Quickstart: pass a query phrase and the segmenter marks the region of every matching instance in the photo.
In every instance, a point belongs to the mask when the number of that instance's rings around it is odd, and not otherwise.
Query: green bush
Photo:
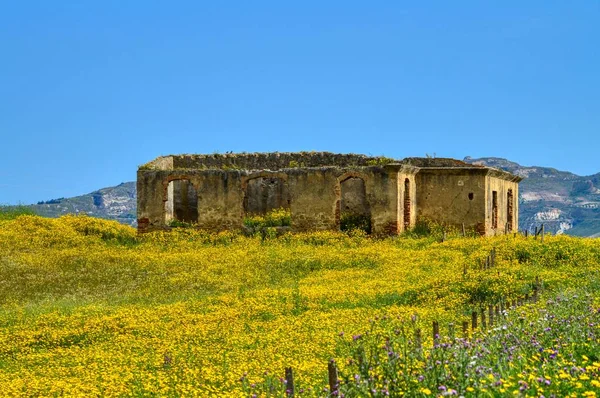
[[[349,232],[357,230],[365,232],[367,234],[371,234],[371,220],[369,215],[360,215],[349,213],[342,213],[340,217],[340,230],[345,232]]]
[[[34,211],[30,208],[22,205],[16,206],[0,206],[0,220],[11,220],[16,218],[22,215],[36,215]]]
[[[266,227],[280,227],[291,226],[291,212],[289,209],[281,208],[270,210],[266,215],[249,215],[245,217],[243,222],[245,226],[256,229],[260,229]]]

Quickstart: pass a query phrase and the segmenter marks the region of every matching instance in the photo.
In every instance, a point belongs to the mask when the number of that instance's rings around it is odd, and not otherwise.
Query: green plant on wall
[[[382,157],[378,157],[371,159],[368,160],[367,163],[368,166],[383,166],[392,163],[396,162],[395,161],[394,159],[381,156]]]
[[[294,168],[305,167],[305,163],[303,162],[299,162],[296,160],[291,160],[288,165],[290,168]]]

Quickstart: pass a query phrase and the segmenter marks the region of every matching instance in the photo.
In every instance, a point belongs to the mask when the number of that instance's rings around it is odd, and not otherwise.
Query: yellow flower
[[[571,377],[570,375],[561,370],[561,371],[558,376],[561,379],[567,379]]]
[[[421,388],[421,390],[420,391],[426,395],[431,395],[431,393],[432,393],[430,389],[426,388]]]

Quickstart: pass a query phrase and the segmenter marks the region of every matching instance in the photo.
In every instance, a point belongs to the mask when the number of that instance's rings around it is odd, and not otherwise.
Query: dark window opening
[[[369,204],[367,200],[365,184],[363,178],[351,177],[340,183],[340,229],[343,231],[349,231],[355,229],[362,230],[367,233],[371,233],[371,214]]]
[[[469,200],[473,200],[474,196],[474,195],[473,193],[469,193],[468,196]]]
[[[281,178],[275,177],[260,177],[249,180],[246,189],[244,200],[244,210],[247,215],[265,215],[277,209],[290,209],[290,202],[287,182]]]
[[[493,191],[492,194],[492,228],[496,229],[497,227],[498,229],[498,198],[497,191]]]
[[[173,224],[174,222],[189,223],[198,223],[198,197],[196,189],[190,181],[185,179],[176,180],[170,181],[167,188],[167,200],[165,203],[165,222],[168,224]]]
[[[513,193],[512,189],[509,189],[507,193],[507,228],[509,233],[513,230],[514,216],[514,202]]]
[[[404,219],[404,229],[406,230],[410,227],[411,211],[410,188],[410,181],[407,177],[404,182],[404,209],[403,213]]]

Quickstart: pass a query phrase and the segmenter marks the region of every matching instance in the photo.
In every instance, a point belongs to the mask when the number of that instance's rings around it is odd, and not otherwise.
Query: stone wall
[[[507,230],[511,232],[518,230],[518,182],[502,179],[490,174],[486,178],[486,212],[485,223],[487,235],[497,235],[502,234]],[[511,189],[513,198],[512,205],[513,217],[512,224],[508,226],[509,207],[509,203],[508,199],[509,193]],[[493,192],[497,192],[497,225],[494,226]]]
[[[461,227],[464,222],[466,228],[472,228],[480,231],[485,228],[484,222],[486,214],[486,179],[487,169],[448,168],[430,168],[421,169],[417,175],[417,199],[418,217],[457,227]]]
[[[246,214],[266,214],[270,211],[275,209],[282,208],[289,209],[290,205],[290,199],[287,178],[283,178],[275,176],[268,176],[264,177],[258,177],[247,181],[244,197],[244,210]]]
[[[372,166],[347,168],[334,167],[285,169],[281,171],[213,170],[138,170],[138,213],[141,232],[166,228],[177,213],[173,205],[179,200],[173,187],[184,186],[171,183],[174,181],[189,181],[188,192],[197,191],[197,222],[199,227],[210,230],[238,229],[242,227],[244,217],[251,214],[262,213],[277,207],[289,208],[291,212],[292,231],[329,230],[339,230],[342,205],[352,207],[354,211],[370,215],[372,232],[377,235],[397,234],[404,229],[399,196],[398,177],[401,166]],[[349,181],[351,188],[344,200],[342,186]],[[410,175],[414,182],[414,170],[410,169],[402,175]],[[173,190],[170,194],[169,187]]]
[[[197,221],[198,228],[216,231],[242,228],[244,217],[254,214],[263,214],[278,207],[289,208],[291,213],[291,227],[293,231],[339,230],[342,212],[370,216],[371,232],[376,235],[394,235],[414,226],[418,218],[427,218],[444,224],[474,228],[487,235],[503,232],[509,217],[508,189],[512,189],[512,230],[518,226],[518,182],[520,178],[504,172],[484,167],[418,167],[405,163],[371,164],[386,160],[357,155],[339,155],[327,153],[310,153],[288,154],[269,154],[227,155],[190,155],[160,158],[138,169],[138,223],[140,232],[169,228],[172,219],[187,222]],[[493,191],[497,192],[496,211],[492,202]],[[311,167],[318,163],[345,165]],[[443,164],[456,164],[450,160],[443,160]],[[496,212],[497,228],[493,227]]]
[[[227,154],[178,155],[160,157],[142,167],[148,169],[160,170],[181,169],[202,169],[267,170],[279,170],[289,168],[303,168],[307,167],[314,168],[333,166],[338,167],[345,167],[382,165],[394,162],[393,159],[382,157],[373,157],[357,154],[337,154],[326,152],[275,153]]]

